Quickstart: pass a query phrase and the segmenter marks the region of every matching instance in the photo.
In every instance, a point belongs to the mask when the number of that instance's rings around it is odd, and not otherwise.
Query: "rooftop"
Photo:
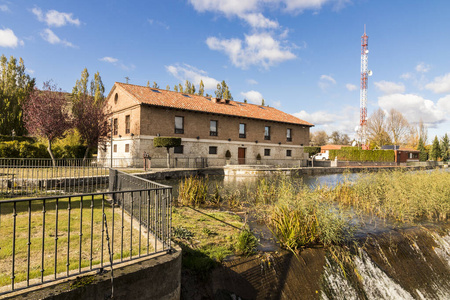
[[[141,103],[152,106],[167,107],[184,110],[195,111],[256,119],[279,122],[295,124],[307,126],[314,126],[314,125],[287,113],[281,111],[272,107],[258,105],[230,100],[225,100],[197,95],[187,94],[172,91],[116,82],[111,92],[117,87],[121,88]]]

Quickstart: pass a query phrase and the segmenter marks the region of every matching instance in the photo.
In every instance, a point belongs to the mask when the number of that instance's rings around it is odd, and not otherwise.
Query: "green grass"
[[[239,216],[230,212],[218,211],[214,211],[210,209],[183,207],[177,207],[173,209],[172,220],[172,224],[174,229],[173,239],[183,248],[183,267],[193,271],[201,277],[204,278],[209,272],[213,268],[227,256],[236,253],[235,248],[239,234],[244,225]]]
[[[71,199],[70,219],[68,207],[69,199],[65,198],[58,201],[58,220],[56,224],[56,200],[46,200],[45,226],[43,228],[43,201],[34,201],[31,207],[30,246],[30,278],[37,278],[41,276],[42,260],[42,236],[44,228],[44,276],[53,274],[55,266],[55,247],[56,225],[58,229],[56,273],[67,272],[67,246],[69,241],[69,270],[77,270],[81,245],[81,268],[90,266],[91,255],[91,235],[93,240],[92,247],[92,266],[99,264],[102,253],[104,264],[109,261],[108,251],[106,247],[106,231],[104,235],[104,240],[103,254],[101,249],[103,213],[100,196],[83,198],[75,197]],[[12,213],[14,205],[1,203],[0,236],[0,286],[11,284],[13,226],[14,218]],[[16,219],[15,272],[15,282],[26,280],[28,243],[28,202],[19,202],[16,207],[17,215]],[[130,222],[124,221],[124,240],[122,256],[127,259],[130,255],[130,232],[133,231],[132,248],[132,255],[138,255],[139,231],[135,229],[131,230]],[[121,210],[115,207],[114,216],[114,260],[121,259]],[[112,238],[112,207],[105,201],[105,210],[110,238]],[[141,248],[141,254],[147,254],[146,238],[142,237]],[[80,242],[80,227],[83,231]],[[79,209],[81,201],[84,209]],[[69,232],[69,219],[70,221],[70,235]],[[91,234],[91,224],[93,229]],[[153,251],[150,246],[149,251]]]

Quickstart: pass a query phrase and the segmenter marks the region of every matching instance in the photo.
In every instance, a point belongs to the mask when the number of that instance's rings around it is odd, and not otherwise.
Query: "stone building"
[[[115,82],[107,98],[112,113],[113,149],[113,158],[128,159],[130,165],[142,160],[144,152],[150,155],[154,167],[165,162],[166,148],[153,148],[153,139],[158,136],[171,137],[181,137],[183,146],[170,149],[172,164],[176,166],[189,166],[200,161],[208,166],[225,165],[227,150],[231,155],[228,164],[254,164],[258,163],[282,165],[297,164],[306,159],[302,147],[309,145],[309,130],[313,125],[274,108],[235,101],[180,93],[171,91]],[[99,149],[99,158],[111,158],[111,146],[109,143],[105,149]]]

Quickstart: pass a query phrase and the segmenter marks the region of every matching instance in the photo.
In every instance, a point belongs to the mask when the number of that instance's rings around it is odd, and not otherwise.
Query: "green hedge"
[[[13,140],[15,141],[1,142],[0,145],[0,158],[50,158],[50,156],[45,145],[36,143],[31,143],[27,141],[21,141]],[[53,152],[56,158],[83,158],[87,147],[81,145],[71,146],[67,145],[63,147],[56,146],[52,147]]]
[[[22,141],[27,141],[31,143],[37,142],[36,141],[36,139],[32,137],[20,136],[16,136],[13,138],[12,136],[8,135],[0,135],[0,142],[15,141],[24,142]]]
[[[321,151],[321,147],[319,146],[306,146],[308,147],[304,147],[304,152],[309,154],[309,157],[311,157],[316,154],[320,152]]]
[[[336,157],[340,160],[349,161],[372,161],[395,162],[395,155],[394,150],[361,150],[356,147],[346,147],[339,150],[329,150],[329,159],[333,161]]]
[[[164,147],[168,148],[177,147],[181,145],[181,138],[173,137],[155,137],[154,140],[154,146],[157,147]]]

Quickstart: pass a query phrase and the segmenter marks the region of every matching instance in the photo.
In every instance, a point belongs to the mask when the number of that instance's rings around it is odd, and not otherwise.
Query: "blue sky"
[[[278,108],[316,125],[312,130],[341,131],[353,135],[359,119],[360,53],[361,36],[366,25],[369,38],[369,67],[374,73],[369,79],[368,98],[368,115],[379,108],[387,110],[395,108],[402,112],[412,124],[422,119],[429,126],[429,136],[450,134],[450,5],[450,1],[336,0],[186,0],[140,1],[97,0],[93,1],[45,0],[40,1],[18,0],[0,0],[0,51],[7,56],[23,57],[28,73],[36,78],[39,86],[46,80],[53,79],[64,91],[71,91],[83,68],[87,67],[91,75],[99,71],[108,93],[115,81],[124,82],[127,75],[131,83],[141,85],[155,81],[162,89],[189,80],[197,85],[202,78],[211,95],[218,81],[226,80],[236,101],[245,99],[260,104],[263,97],[266,104]]]

